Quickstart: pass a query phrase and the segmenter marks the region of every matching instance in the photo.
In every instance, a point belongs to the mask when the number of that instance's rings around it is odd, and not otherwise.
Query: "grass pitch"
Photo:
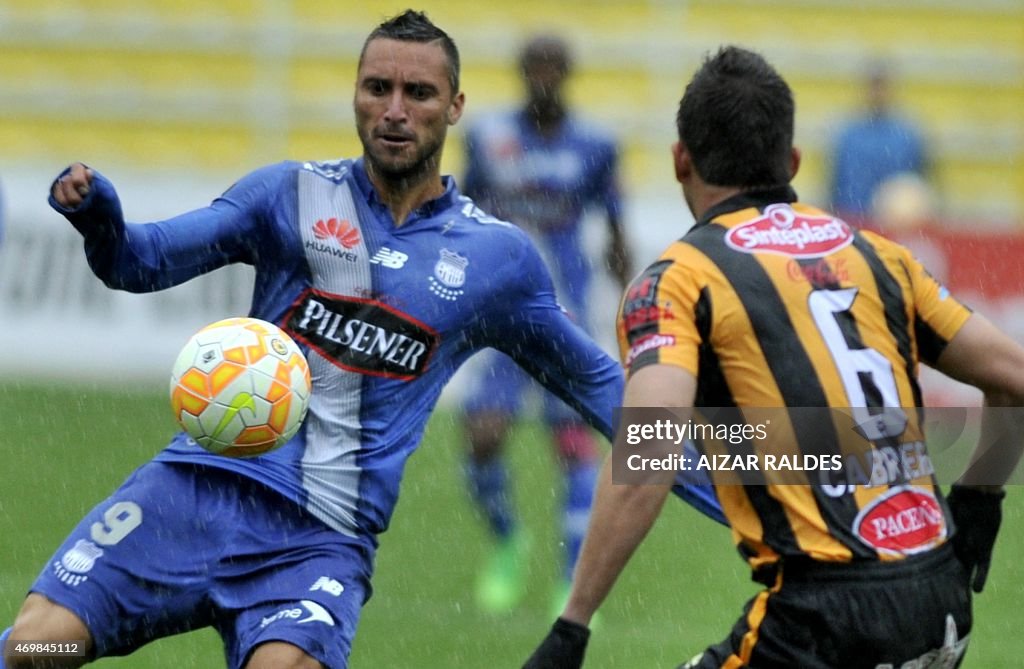
[[[536,424],[526,422],[517,430],[510,454],[518,508],[533,539],[529,596],[519,611],[501,618],[482,615],[473,605],[472,587],[476,569],[486,554],[488,537],[469,503],[461,478],[461,435],[454,415],[440,410],[430,424],[425,441],[408,465],[401,498],[390,530],[382,536],[374,582],[375,594],[364,610],[350,663],[354,669],[519,667],[550,626],[550,598],[557,574],[555,513],[559,482],[547,436]],[[29,584],[79,518],[120,484],[127,474],[163,447],[175,428],[162,387],[121,390],[86,386],[44,386],[7,382],[0,384],[0,627],[9,626]],[[604,608],[602,626],[594,633],[588,652],[587,669],[673,667],[725,636],[745,600],[757,590],[732,546],[728,532],[672,500],[648,539],[633,559]],[[1024,490],[1014,487],[1006,500],[1004,524],[986,591],[976,599],[976,623],[964,668],[979,669],[1021,666],[1024,648],[1022,601],[1024,593]],[[211,630],[156,641],[128,658],[100,660],[98,667],[133,669],[207,668],[224,666],[219,639]]]

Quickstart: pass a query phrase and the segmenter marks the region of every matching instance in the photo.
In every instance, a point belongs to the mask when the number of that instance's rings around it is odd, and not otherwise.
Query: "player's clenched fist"
[[[590,631],[586,626],[560,617],[556,621],[546,638],[525,663],[522,669],[581,669],[587,644],[589,639]]]
[[[75,163],[70,166],[69,171],[54,182],[51,193],[55,201],[64,208],[73,209],[81,205],[90,193],[93,174],[91,169],[80,163]]]

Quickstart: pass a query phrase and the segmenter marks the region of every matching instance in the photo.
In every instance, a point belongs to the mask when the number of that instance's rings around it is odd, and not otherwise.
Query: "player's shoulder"
[[[520,134],[520,125],[517,120],[517,116],[514,110],[505,109],[482,112],[470,120],[467,127],[467,135],[478,139],[509,138],[514,137]]]
[[[351,173],[355,160],[346,158],[333,160],[311,161],[298,162],[294,161],[286,161],[280,165],[287,165],[289,170],[310,172],[322,178],[336,182],[340,182],[346,179]]]
[[[693,244],[688,234],[668,244],[659,255],[637,278],[692,272],[699,269],[704,265],[710,263],[706,255],[698,245]]]
[[[547,273],[539,252],[527,234],[518,226],[488,214],[474,203],[471,198],[460,195],[456,203],[457,212],[445,211],[442,235],[458,238],[460,246],[471,254],[477,267],[484,268],[487,274],[486,284],[496,291],[513,290],[519,292],[544,281]]]
[[[459,232],[472,238],[475,245],[501,249],[507,254],[514,247],[524,251],[533,248],[529,237],[519,226],[491,215],[482,209],[468,196],[460,194],[455,203],[456,216],[448,221],[449,227],[456,227]]]
[[[913,252],[906,246],[900,242],[889,237],[879,232],[865,229],[860,229],[855,232],[882,258],[893,257],[903,260],[913,256]]]
[[[614,132],[610,128],[591,118],[575,114],[572,114],[567,118],[572,137],[578,142],[592,145],[606,149],[614,149],[617,143]]]
[[[293,161],[283,161],[265,165],[253,169],[239,178],[226,190],[224,194],[233,193],[236,197],[246,193],[251,197],[258,195],[266,196],[278,192],[290,182],[289,176],[293,174],[300,164]]]
[[[295,188],[298,173],[309,172],[339,184],[350,174],[353,160],[347,159],[334,161],[306,161],[286,160],[261,166],[249,172],[232,184],[228,191],[238,193],[259,193],[269,197]]]
[[[472,198],[460,193],[453,203],[455,212],[454,224],[458,226],[461,231],[476,235],[498,238],[526,238],[526,236],[518,226],[490,214],[479,207]]]

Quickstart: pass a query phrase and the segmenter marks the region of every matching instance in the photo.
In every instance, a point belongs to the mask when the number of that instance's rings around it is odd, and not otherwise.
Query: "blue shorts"
[[[583,422],[579,414],[557,397],[545,389],[536,382],[508,356],[497,351],[488,350],[478,354],[482,358],[478,367],[474,370],[476,374],[469,386],[469,391],[463,403],[463,410],[470,414],[486,412],[494,412],[510,416],[517,416],[522,410],[524,395],[531,389],[542,392],[543,414],[545,422],[550,425],[566,422]]]
[[[136,470],[113,495],[96,507],[80,522],[41,573],[31,590],[73,611],[86,624],[94,640],[96,657],[128,654],[151,640],[201,627],[214,626],[224,639],[228,668],[241,668],[257,645],[273,640],[290,642],[331,669],[345,668],[361,608],[369,597],[374,547],[332,530],[296,504],[257,482],[225,470],[189,465],[151,462]]]

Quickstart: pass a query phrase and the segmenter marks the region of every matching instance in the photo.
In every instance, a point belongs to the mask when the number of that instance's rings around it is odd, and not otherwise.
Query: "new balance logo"
[[[394,251],[386,247],[381,247],[370,260],[370,264],[379,264],[392,269],[398,269],[402,268],[409,257],[407,254],[398,251]]]
[[[322,590],[336,597],[341,595],[344,591],[344,586],[336,580],[323,575],[309,589],[309,591],[315,591]]]

